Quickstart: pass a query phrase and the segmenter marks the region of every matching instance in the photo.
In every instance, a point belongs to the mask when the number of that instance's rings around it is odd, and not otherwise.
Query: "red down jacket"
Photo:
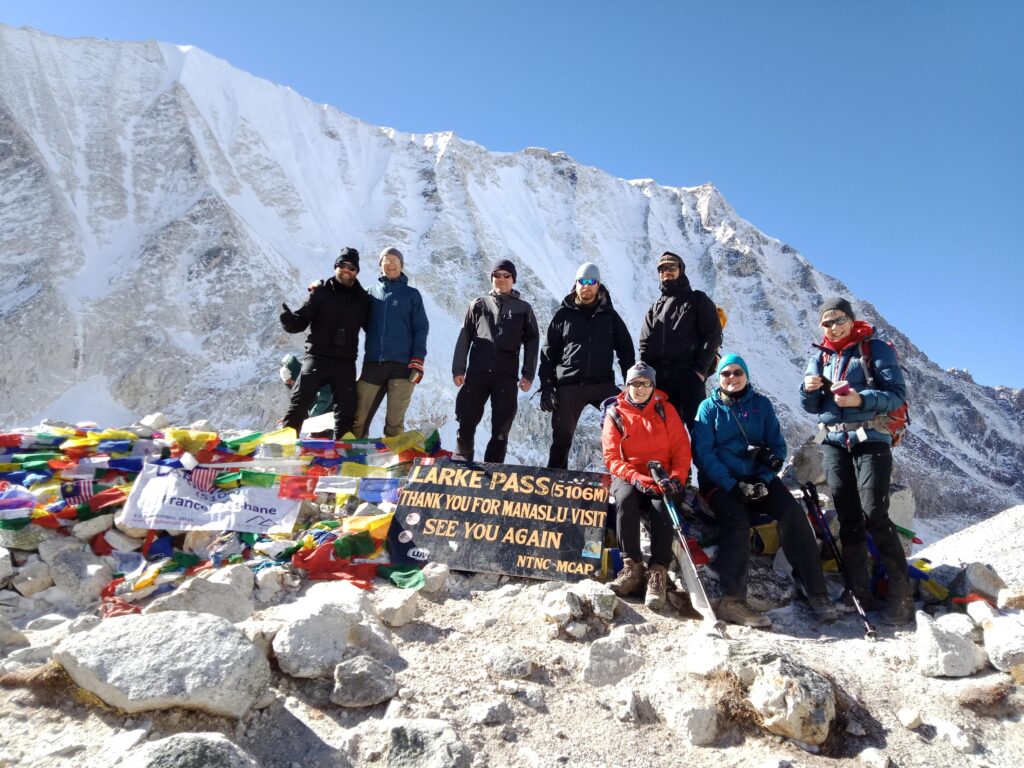
[[[639,408],[628,401],[625,393],[619,394],[613,402],[621,420],[623,431],[619,430],[611,417],[606,413],[602,429],[602,446],[605,465],[612,475],[631,483],[635,481],[652,481],[647,463],[652,460],[659,461],[670,476],[685,484],[691,461],[691,449],[689,435],[678,414],[662,391],[655,389],[651,397],[643,407]],[[661,404],[665,418],[658,413],[657,403]]]

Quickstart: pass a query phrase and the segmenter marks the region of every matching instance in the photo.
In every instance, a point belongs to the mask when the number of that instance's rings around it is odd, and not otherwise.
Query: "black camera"
[[[772,453],[767,447],[768,446],[752,444],[747,446],[747,457],[763,464],[773,472],[779,472],[784,465],[784,461]]]

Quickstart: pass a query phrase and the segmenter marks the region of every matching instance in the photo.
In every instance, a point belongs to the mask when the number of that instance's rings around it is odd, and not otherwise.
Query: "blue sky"
[[[492,150],[513,151],[529,146],[547,147],[626,178],[652,178],[666,185],[715,184],[740,214],[766,233],[798,248],[813,264],[847,283],[857,296],[868,300],[941,366],[967,368],[979,382],[1024,387],[1024,360],[1004,346],[1018,326],[1024,253],[1018,233],[1024,214],[1024,3],[915,0],[900,2],[599,2],[402,2],[101,2],[6,1],[0,4],[0,21],[62,35],[188,43],[368,122],[418,132],[451,130]]]

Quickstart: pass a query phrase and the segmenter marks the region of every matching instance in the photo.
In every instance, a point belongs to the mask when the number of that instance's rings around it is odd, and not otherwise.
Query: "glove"
[[[650,498],[657,498],[661,496],[661,491],[656,483],[652,479],[639,475],[635,479],[631,481],[631,485],[644,495]]]
[[[682,497],[685,493],[685,487],[681,481],[675,477],[670,477],[667,480],[660,484],[661,491],[666,495],[674,497]]]
[[[765,497],[768,493],[766,486],[762,482],[752,483],[748,483],[740,481],[736,485],[747,499],[752,500],[757,500]]]
[[[553,385],[546,385],[541,388],[540,395],[540,409],[546,413],[552,413],[557,409],[559,404],[557,390]]]
[[[409,380],[414,384],[416,384],[422,380],[424,373],[424,361],[419,358],[412,358],[408,364],[409,372]]]

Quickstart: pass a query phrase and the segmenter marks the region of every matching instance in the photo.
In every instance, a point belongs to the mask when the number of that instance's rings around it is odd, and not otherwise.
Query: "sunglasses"
[[[511,273],[505,272],[494,272],[490,277],[497,279],[508,279],[512,277]]]
[[[355,265],[349,262],[343,262],[339,264],[338,263],[337,267],[343,270],[355,272],[358,271]]]
[[[738,378],[744,376],[745,372],[740,368],[735,369],[727,369],[720,372],[720,376],[723,378]]]
[[[820,322],[821,327],[827,329],[836,326],[841,326],[851,321],[850,318],[846,316],[842,316],[831,320],[824,320]]]
[[[657,266],[657,273],[675,273],[679,271],[679,267],[675,265],[666,264]]]
[[[591,278],[582,278],[577,280],[578,284],[582,286],[590,286],[598,284],[598,280]]]
[[[632,381],[628,382],[628,386],[633,388],[640,389],[648,389],[653,388],[654,384],[650,382],[640,381]]]

